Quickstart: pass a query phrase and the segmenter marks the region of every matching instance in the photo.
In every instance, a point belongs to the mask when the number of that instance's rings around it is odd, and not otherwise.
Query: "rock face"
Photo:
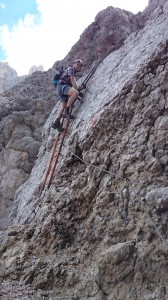
[[[54,179],[50,187],[41,194],[39,192],[54,146],[56,132],[50,127],[59,104],[56,104],[48,119],[44,106],[40,109],[49,88],[49,78],[54,70],[44,73],[43,84],[39,87],[37,74],[32,75],[18,90],[4,95],[5,107],[3,113],[3,123],[11,114],[11,102],[16,106],[23,104],[15,100],[28,97],[27,92],[32,88],[29,94],[34,95],[33,83],[37,90],[36,102],[30,99],[31,107],[36,107],[38,116],[36,125],[34,118],[21,113],[23,121],[14,126],[10,118],[9,130],[3,134],[2,149],[7,154],[2,156],[4,176],[8,165],[19,162],[20,169],[29,175],[15,193],[11,216],[13,226],[3,233],[3,241],[0,250],[0,277],[2,281],[1,290],[9,284],[4,279],[19,281],[28,290],[31,286],[34,299],[43,299],[43,294],[46,299],[61,300],[80,299],[105,300],[168,300],[168,281],[167,262],[168,240],[167,228],[168,216],[167,166],[168,156],[167,150],[168,106],[168,1],[160,1],[146,22],[142,14],[141,29],[130,34],[119,49],[108,55],[99,66],[88,84],[89,92],[85,91],[83,103],[77,101],[74,111],[76,118],[70,125]],[[25,170],[26,164],[23,164],[25,152],[33,167],[30,174]],[[38,152],[28,147],[40,140],[38,158],[33,154]],[[41,125],[43,138],[37,140],[37,132]],[[6,299],[5,292],[1,292],[2,299]],[[154,2],[150,0],[149,11]],[[30,102],[25,103],[28,111]],[[140,20],[140,14],[134,18]],[[162,11],[157,10],[162,4]],[[18,140],[15,144],[15,135]],[[16,158],[11,160],[10,155]],[[47,118],[46,124],[42,125]]]
[[[25,80],[25,79],[27,76],[26,75],[22,76],[18,76],[16,71],[12,68],[11,68],[7,62],[0,62],[0,94],[1,94],[6,91],[10,89],[14,86]],[[29,71],[29,75],[34,74],[32,73],[40,71],[43,72],[44,70],[44,69],[42,65],[38,65],[40,66],[32,66]]]
[[[75,59],[82,58],[84,63],[84,67],[87,68],[91,67],[94,62],[103,57],[111,50],[115,47],[121,44],[121,42],[125,40],[132,32],[137,30],[139,26],[135,15],[130,12],[119,9],[115,9],[111,6],[98,13],[93,23],[87,27],[81,35],[79,41],[73,46],[71,50],[65,58],[63,62],[67,64],[68,63],[72,63]],[[54,67],[58,66],[58,61]]]
[[[37,66],[32,66],[29,71],[29,75],[33,74],[35,72],[39,71],[43,72],[44,70],[43,66],[41,65]]]
[[[0,93],[1,95],[4,91],[8,90],[20,82],[24,80],[26,76],[17,76],[17,72],[12,68],[10,67],[8,63],[4,62],[0,62]]]
[[[55,72],[55,69],[63,64],[66,65],[70,62],[74,61],[77,57],[81,57],[85,65],[85,73],[89,69],[92,63],[101,58],[114,47],[118,48],[123,40],[133,31],[137,30],[137,22],[135,16],[128,12],[110,7],[98,14],[94,21],[83,33],[79,41],[71,50],[63,62],[57,62],[52,69],[45,73],[38,72],[33,76],[27,77],[24,82],[3,95],[0,103],[1,107],[0,112],[2,133],[0,141],[1,149],[0,157],[3,168],[0,174],[1,178],[0,193],[2,197],[3,208],[0,214],[3,220],[0,225],[0,229],[6,227],[9,221],[8,212],[13,200],[15,192],[21,184],[25,182],[28,178],[38,153],[39,148],[41,144],[41,129],[53,106],[56,102],[56,98],[54,98],[54,90],[52,86],[52,78]],[[30,69],[30,73],[35,72],[37,67]],[[17,179],[13,183],[11,178],[16,177],[17,173]],[[10,192],[6,193],[10,186]],[[43,66],[39,66],[40,70]],[[36,120],[39,116],[40,120]]]
[[[1,163],[0,178],[1,212],[0,213],[1,221],[0,226],[0,230],[7,227],[9,223],[9,208],[11,207],[14,197],[14,195],[19,186],[27,180],[37,157],[39,149],[41,145],[42,127],[50,112],[56,102],[55,92],[51,82],[51,78],[49,73],[36,72],[31,77],[27,77],[25,81],[14,87],[7,92],[0,96],[0,161]]]

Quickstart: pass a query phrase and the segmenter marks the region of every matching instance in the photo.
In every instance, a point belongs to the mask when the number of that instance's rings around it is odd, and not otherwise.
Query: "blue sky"
[[[64,58],[71,48],[78,40],[81,34],[87,26],[91,24],[98,12],[109,6],[118,7],[136,13],[144,10],[148,3],[148,0],[100,0],[94,1],[87,0],[83,1],[75,0],[63,0],[59,1],[55,0],[0,0],[0,61],[7,61],[11,67],[15,69],[19,75],[27,74],[32,65],[43,65],[45,70],[51,68],[56,61]]]
[[[41,17],[37,8],[37,4],[35,0],[29,0],[25,1],[21,0],[0,0],[0,26],[7,26],[7,27],[12,33],[12,29],[18,24],[19,20],[24,20],[27,14],[34,15],[36,21],[33,22],[38,22],[38,19]],[[5,60],[6,56],[6,52],[0,42],[0,61],[1,61]]]
[[[27,13],[33,14],[37,14],[38,15],[39,11],[38,13],[36,2],[33,0],[0,0],[0,25],[6,24],[7,23],[9,27],[12,27],[12,25],[16,24],[19,18],[23,18],[25,17]]]

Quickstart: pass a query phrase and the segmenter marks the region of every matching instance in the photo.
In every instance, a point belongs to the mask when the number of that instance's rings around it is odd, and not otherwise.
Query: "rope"
[[[100,167],[98,167],[85,161],[78,156],[69,149],[67,150],[69,151],[77,158],[82,162],[89,166],[99,170],[107,173],[111,175],[112,176],[116,176],[114,174]]]
[[[168,244],[166,240],[160,232],[158,228],[155,224],[149,212],[147,211],[141,198],[139,195],[139,193],[135,188],[130,180],[126,176],[125,178],[128,184],[131,188],[138,200],[143,207],[144,211],[148,217],[155,230],[161,241],[165,246],[167,250],[168,248]],[[68,149],[71,153],[72,154],[82,162],[86,165],[87,165],[94,168],[102,171],[109,174],[114,177],[119,179],[123,179],[121,177],[117,176],[113,173],[106,170],[100,167],[98,167],[85,161],[79,157],[79,156],[74,153],[69,149]]]

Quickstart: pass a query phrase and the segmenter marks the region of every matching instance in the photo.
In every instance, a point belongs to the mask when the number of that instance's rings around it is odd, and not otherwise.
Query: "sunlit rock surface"
[[[0,62],[0,93],[1,95],[4,91],[8,90],[25,79],[26,76],[18,76],[16,71],[12,68],[11,68],[7,62]]]
[[[114,300],[168,300],[168,290],[167,253],[168,249],[167,222],[167,195],[167,167],[168,155],[167,151],[168,73],[168,1],[149,1],[153,11],[149,16],[141,28],[128,36],[119,49],[107,56],[99,66],[88,84],[89,92],[85,91],[83,103],[77,101],[74,111],[76,118],[71,124],[63,148],[54,179],[50,187],[40,194],[40,189],[50,159],[57,132],[50,128],[59,105],[53,102],[53,109],[48,119],[44,108],[38,113],[40,122],[35,126],[31,117],[32,128],[27,118],[22,129],[27,136],[24,144],[20,132],[20,122],[14,130],[11,120],[10,132],[5,133],[7,142],[5,146],[6,156],[1,156],[3,171],[6,175],[8,165],[22,166],[22,171],[30,175],[15,193],[11,213],[12,225],[0,237],[3,241],[0,250],[0,277],[2,281],[1,288],[10,291],[9,282],[14,281],[16,288],[19,281],[28,293],[30,287],[32,294],[26,299],[42,299],[44,292],[46,299],[67,300],[71,299]],[[32,155],[33,165],[30,174],[24,170],[27,164],[21,162]],[[11,139],[14,134],[21,139],[18,144],[22,146],[22,151]],[[32,141],[32,148],[25,149],[27,139]],[[44,81],[52,75],[53,69],[44,75]],[[34,134],[42,126],[40,139]],[[1,292],[3,299],[7,299],[4,292]],[[42,84],[41,91],[46,95],[45,91]],[[16,158],[13,163],[11,156]],[[41,143],[36,148],[36,142]],[[32,77],[29,83],[34,82]],[[148,11],[152,11],[149,5]]]

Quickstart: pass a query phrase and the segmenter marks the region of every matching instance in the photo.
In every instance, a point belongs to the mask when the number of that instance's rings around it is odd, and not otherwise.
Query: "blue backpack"
[[[63,67],[59,70],[58,69],[52,81],[52,83],[53,83],[56,88],[57,86],[57,84],[59,80],[60,80],[63,73],[64,72]]]

